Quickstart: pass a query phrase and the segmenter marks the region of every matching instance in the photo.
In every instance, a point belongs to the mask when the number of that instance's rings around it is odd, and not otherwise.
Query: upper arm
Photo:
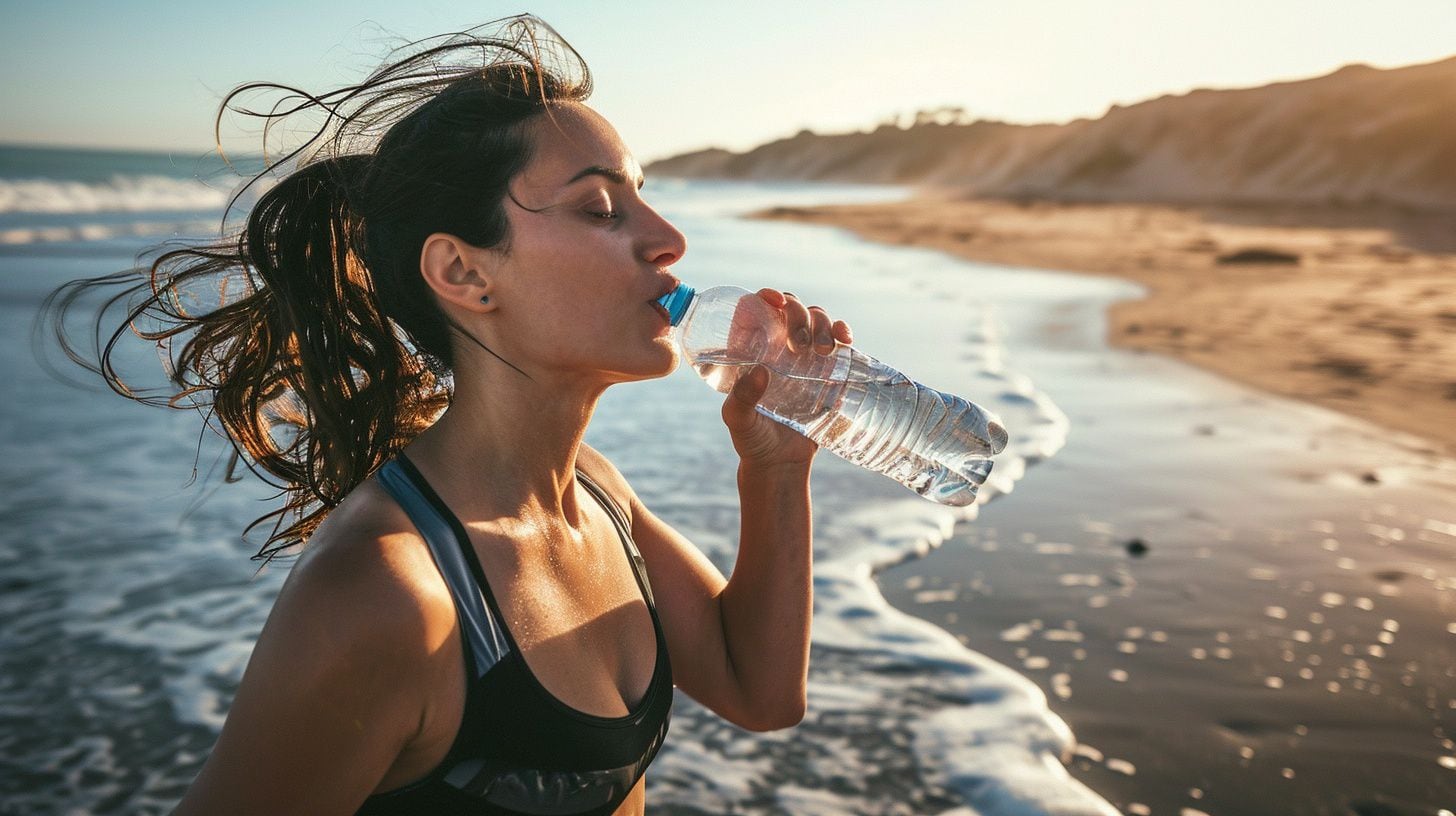
[[[382,556],[389,548],[384,537],[365,545],[300,559],[279,595],[256,644],[214,750],[178,808],[177,814],[267,813],[272,814],[352,814],[375,787],[417,729],[422,711],[421,672],[435,625],[429,597],[411,585],[406,571]]]
[[[723,628],[719,596],[728,582],[715,565],[692,543],[645,507],[623,476],[610,461],[583,443],[577,461],[591,469],[591,475],[628,509],[633,540],[642,553],[672,663],[674,683],[696,701],[733,723],[752,729],[753,725],[735,675]]]

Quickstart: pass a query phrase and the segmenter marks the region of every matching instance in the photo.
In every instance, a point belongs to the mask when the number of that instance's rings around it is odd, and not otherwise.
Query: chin
[[[673,373],[678,367],[681,361],[681,356],[676,344],[670,342],[664,337],[655,346],[659,353],[653,355],[651,360],[643,361],[642,365],[634,365],[630,369],[624,368],[618,372],[622,381],[638,381],[665,377]]]
[[[677,345],[668,338],[663,338],[664,342],[660,343],[659,347],[663,349],[665,353],[663,364],[656,373],[650,376],[659,377],[668,376],[677,369],[681,361],[681,355]]]

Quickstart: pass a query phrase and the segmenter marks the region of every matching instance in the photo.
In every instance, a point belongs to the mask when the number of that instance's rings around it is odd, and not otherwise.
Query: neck
[[[605,384],[566,380],[535,371],[530,379],[505,365],[491,366],[457,368],[452,402],[436,422],[407,446],[406,455],[441,482],[436,488],[463,520],[499,515],[579,526],[582,520],[575,492],[575,468],[578,449]]]

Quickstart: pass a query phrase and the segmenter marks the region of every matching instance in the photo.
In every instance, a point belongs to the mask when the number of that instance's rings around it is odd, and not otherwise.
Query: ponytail
[[[510,179],[525,165],[530,147],[523,125],[555,102],[584,100],[591,91],[591,75],[577,53],[540,20],[524,15],[505,19],[501,35],[461,32],[383,66],[362,83],[315,96],[270,82],[244,85],[230,93],[222,109],[264,118],[269,124],[300,111],[325,111],[326,123],[302,145],[270,164],[243,191],[310,149],[312,156],[258,197],[240,230],[215,242],[172,249],[144,268],[67,283],[45,298],[36,325],[55,314],[54,334],[71,360],[102,377],[116,393],[145,404],[208,411],[233,446],[228,481],[238,461],[288,496],[284,506],[253,521],[243,533],[276,516],[272,534],[252,558],[265,561],[303,544],[345,496],[436,420],[450,402],[447,380],[453,367],[452,330],[461,331],[440,308],[418,268],[426,236],[444,230],[479,248],[501,246],[509,239],[504,200]],[[96,325],[122,296],[142,295],[92,364],[72,350],[64,333],[65,313],[79,295],[94,287],[135,282],[100,308]],[[168,377],[179,389],[162,403],[133,392],[111,367],[111,350],[127,330],[161,348]],[[228,106],[235,96],[259,89],[292,93],[266,114]],[[144,316],[161,324],[153,330],[137,325]]]
[[[351,211],[346,192],[370,165],[368,156],[349,155],[316,161],[291,174],[261,196],[247,222],[239,253],[261,285],[242,318],[228,328],[238,346],[227,357],[228,368],[212,384],[219,418],[249,458],[290,483],[307,487],[308,498],[323,508],[287,530],[285,545],[306,540],[328,510],[428,425],[449,401],[431,369],[400,342],[379,306],[371,280],[353,248],[361,226]],[[303,430],[289,446],[280,448],[271,433],[280,422]],[[211,357],[211,348],[197,348],[178,367],[196,368]],[[253,323],[251,338],[242,324]]]
[[[284,506],[253,521],[243,533],[276,516],[273,531],[253,559],[266,561],[303,543],[344,496],[429,425],[449,402],[440,380],[416,352],[405,347],[380,309],[368,276],[351,245],[360,225],[350,211],[346,189],[368,167],[368,156],[352,155],[318,160],[285,177],[258,199],[241,234],[231,241],[171,250],[156,258],[142,280],[104,304],[101,313],[122,297],[150,291],[112,336],[98,366],[74,353],[62,329],[64,313],[86,288],[136,277],[141,269],[67,284],[47,296],[37,323],[59,303],[55,335],[71,360],[102,376],[114,391],[135,401],[179,409],[209,409],[234,447],[227,471],[231,475],[242,457],[257,476],[290,495]],[[132,391],[109,363],[111,349],[127,329],[162,348],[169,378],[180,390],[162,404]],[[205,314],[193,314],[194,305],[203,300],[228,301]],[[148,331],[136,324],[144,316],[164,327]],[[177,337],[194,332],[178,350]],[[297,520],[283,527],[289,513]]]

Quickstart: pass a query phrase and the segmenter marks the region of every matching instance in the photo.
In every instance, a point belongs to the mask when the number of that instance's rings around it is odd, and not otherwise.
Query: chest
[[[604,512],[581,530],[580,536],[557,548],[522,548],[491,533],[471,534],[488,601],[493,605],[505,634],[525,663],[534,680],[552,696],[569,707],[595,716],[612,717],[626,715],[645,694],[655,668],[658,636],[629,550]]]
[[[610,523],[587,538],[595,545],[568,564],[544,565],[501,554],[500,543],[487,534],[470,534],[487,585],[483,587],[505,633],[524,663],[527,684],[534,684],[551,697],[575,711],[596,717],[617,718],[636,710],[649,692],[658,659],[656,630],[627,553]],[[405,750],[378,789],[385,790],[418,777],[441,762],[464,724],[466,692],[464,656],[458,622],[455,630],[442,646],[432,684],[434,689],[419,738]]]
[[[614,563],[600,564],[580,575],[543,577],[529,570],[510,574],[487,575],[504,627],[535,679],[558,699],[576,709],[601,716],[620,716],[643,695],[653,670],[657,640],[652,618],[627,557],[618,547]]]

